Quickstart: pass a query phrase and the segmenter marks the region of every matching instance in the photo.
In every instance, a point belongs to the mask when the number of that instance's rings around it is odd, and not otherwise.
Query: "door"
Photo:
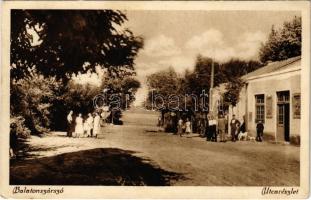
[[[283,91],[277,93],[278,98],[277,107],[277,137],[278,141],[284,141],[289,142],[290,140],[290,112],[289,95],[289,91]]]
[[[285,131],[284,126],[284,104],[278,104],[277,109],[278,107],[277,112],[278,113],[277,120],[277,141],[283,141],[284,139],[284,129]]]
[[[284,105],[284,140],[288,142],[290,141],[290,132],[289,127],[290,123],[289,119],[290,121],[289,116],[289,107],[290,109],[289,103],[285,104]]]

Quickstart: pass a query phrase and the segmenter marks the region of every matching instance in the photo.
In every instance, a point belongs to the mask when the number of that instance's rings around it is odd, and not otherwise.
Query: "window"
[[[284,106],[279,106],[278,113],[278,124],[280,125],[284,125]]]
[[[289,103],[289,91],[280,91],[282,92],[277,92],[278,99],[278,103]]]
[[[255,101],[256,115],[255,122],[257,123],[258,121],[262,121],[264,124],[265,114],[265,98],[263,94],[259,94],[261,95],[255,95]]]
[[[300,119],[301,111],[301,97],[300,93],[297,93],[293,94],[293,118],[296,119]]]

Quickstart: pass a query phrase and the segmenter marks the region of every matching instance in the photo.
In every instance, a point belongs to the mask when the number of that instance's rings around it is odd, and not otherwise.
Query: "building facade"
[[[237,105],[234,109],[229,109],[230,116],[234,113],[240,121],[244,121],[249,134],[256,136],[256,124],[261,120],[264,124],[264,138],[268,139],[272,139],[278,142],[300,143],[300,117],[301,69],[301,57],[295,57],[287,60],[271,63],[242,77],[245,82],[245,86],[241,90],[239,103]]]

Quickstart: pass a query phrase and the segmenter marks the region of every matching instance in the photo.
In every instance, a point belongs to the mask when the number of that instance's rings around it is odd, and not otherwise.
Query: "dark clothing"
[[[14,149],[13,150],[14,152],[17,148],[17,142],[18,138],[17,136],[16,129],[12,129],[14,130],[10,130],[10,148]]]
[[[264,129],[264,125],[262,123],[258,123],[256,127],[257,133],[257,135],[256,140],[260,142],[262,141],[263,133]]]
[[[228,133],[228,116],[225,116],[224,120],[225,122],[224,121],[225,125],[225,133]]]
[[[76,120],[76,116],[74,115],[72,115],[72,121],[70,123],[68,122],[67,132],[67,136],[70,137],[72,137],[73,132],[75,132]]]
[[[262,123],[258,123],[256,127],[258,133],[259,132],[263,132],[264,128],[264,125]]]
[[[235,119],[232,119],[230,123],[231,131],[231,139],[232,141],[236,141],[237,137],[236,139],[237,135],[238,127],[239,126],[236,126],[240,124],[239,120]]]
[[[217,142],[217,136],[216,125],[209,126],[211,127],[211,141]]]
[[[203,119],[203,125],[202,123],[203,129],[202,130],[204,137],[208,138],[209,132],[209,123],[207,119]]]
[[[240,128],[240,132],[245,133],[246,131],[245,122],[243,122]]]

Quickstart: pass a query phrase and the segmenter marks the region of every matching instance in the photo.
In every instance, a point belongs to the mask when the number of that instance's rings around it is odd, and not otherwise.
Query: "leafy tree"
[[[64,128],[65,116],[69,109],[78,109],[82,112],[88,112],[93,109],[92,100],[100,91],[102,87],[94,87],[90,85],[78,85],[73,83],[71,79],[73,74],[82,73],[89,71],[94,72],[97,65],[108,71],[110,80],[117,79],[122,82],[135,74],[134,60],[143,43],[142,38],[134,36],[131,31],[122,27],[127,18],[121,11],[113,10],[11,10],[11,50],[10,54],[11,76],[11,118],[22,117],[19,121],[34,133],[46,132],[50,128]],[[131,89],[138,86],[132,82]],[[122,89],[121,93],[126,91]],[[133,93],[131,98],[133,102]]]
[[[226,91],[223,95],[224,102],[225,106],[230,105],[233,107],[235,107],[239,101],[240,96],[240,92],[243,86],[244,86],[244,82],[239,78],[236,79],[231,81],[226,84]]]
[[[107,100],[107,104],[112,108],[116,109],[117,107],[118,106],[120,111],[129,108],[131,103],[135,101],[135,94],[140,86],[140,82],[135,78],[132,76],[127,76],[129,77],[119,78],[113,78],[107,77],[103,83],[101,87],[101,91],[105,89],[109,91],[106,92],[107,97],[106,100]],[[120,105],[114,105],[110,102],[118,100],[120,104],[118,104]]]
[[[127,19],[125,15],[120,11],[110,10],[16,10],[11,10],[11,78],[20,78],[28,74],[28,69],[35,66],[39,72],[46,76],[55,75],[59,78],[68,79],[72,73],[92,69],[97,65],[107,68],[111,75],[116,76],[129,73],[134,73],[134,60],[139,50],[142,46],[142,38],[135,37],[131,31],[127,29],[123,30],[119,28]],[[38,39],[36,41],[33,34],[29,34],[30,30],[37,34]]]
[[[262,65],[260,62],[251,60],[250,61],[246,61],[238,59],[232,59],[228,61],[222,64],[221,63],[220,69],[221,75],[222,73],[221,80],[218,81],[224,83],[225,83],[239,78],[244,75],[253,71],[263,66]]]
[[[301,55],[301,31],[302,27],[301,22],[301,17],[297,17],[295,16],[291,22],[285,22],[281,28],[277,30],[272,26],[267,42],[264,43],[260,49],[260,60],[264,63],[267,61],[277,61],[282,60]]]
[[[150,107],[153,105],[160,105],[162,104],[167,107],[169,103],[169,99],[171,95],[176,95],[180,94],[178,92],[180,88],[180,79],[178,75],[175,70],[171,67],[167,70],[165,70],[157,72],[148,76],[147,79],[147,84],[149,89],[148,100],[147,106]],[[161,96],[163,98],[154,98],[157,96]],[[173,104],[172,107],[174,107]]]

